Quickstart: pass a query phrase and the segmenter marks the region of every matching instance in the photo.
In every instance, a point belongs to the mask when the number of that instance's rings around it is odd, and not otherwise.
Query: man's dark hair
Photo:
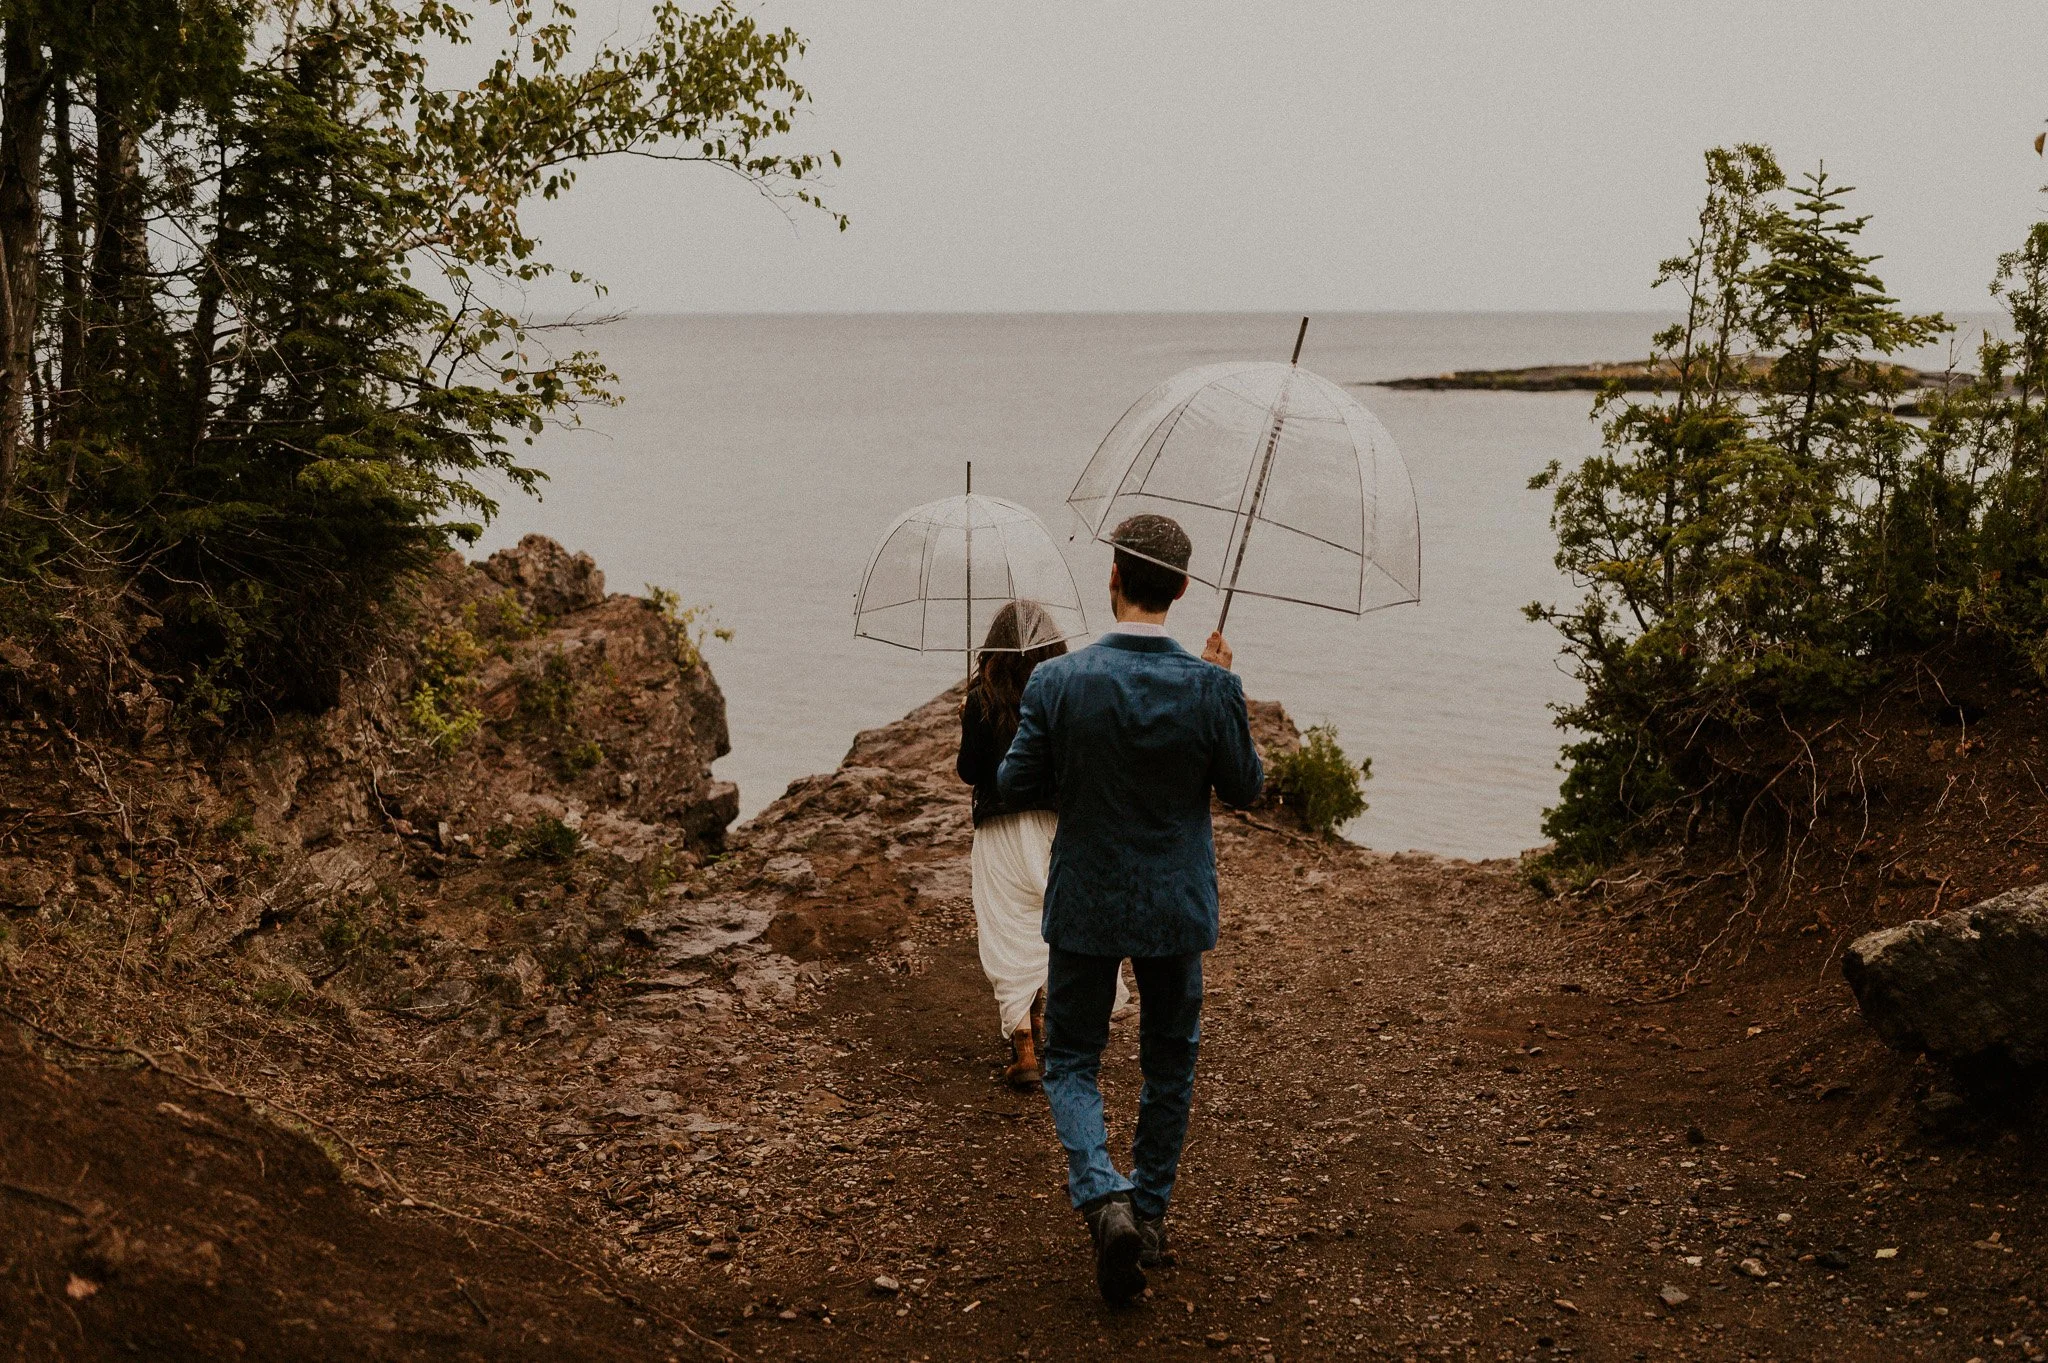
[[[1123,597],[1146,612],[1166,611],[1178,597],[1187,581],[1186,567],[1193,551],[1185,530],[1171,518],[1154,514],[1139,514],[1122,521],[1110,536]]]

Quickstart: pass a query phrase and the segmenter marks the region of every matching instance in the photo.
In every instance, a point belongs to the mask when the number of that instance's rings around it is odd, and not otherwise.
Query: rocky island
[[[1556,364],[1494,370],[1458,370],[1441,374],[1362,382],[1352,386],[1431,391],[1474,390],[1536,392],[1565,391],[1602,391],[1614,386],[1625,391],[1668,391],[1676,386],[1676,367],[1668,360],[1641,360],[1580,364]],[[1891,366],[1908,391],[1945,389],[1969,380],[1972,375]],[[1752,371],[1761,370],[1768,361],[1760,359],[1748,362]]]

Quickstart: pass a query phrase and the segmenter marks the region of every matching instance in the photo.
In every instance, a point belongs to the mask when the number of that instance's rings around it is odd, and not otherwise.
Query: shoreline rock
[[[2037,1077],[2048,1069],[2048,883],[2009,891],[1967,908],[1869,933],[1853,941],[1843,959],[1843,972],[1868,1023],[1888,1045],[1901,1052],[1926,1055],[1949,1066],[1960,1078],[1980,1090],[2021,1076]]]

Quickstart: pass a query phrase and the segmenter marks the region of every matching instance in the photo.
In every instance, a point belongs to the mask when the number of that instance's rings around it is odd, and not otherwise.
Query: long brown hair
[[[1018,722],[1022,690],[1037,664],[1067,652],[1065,641],[1056,638],[1050,643],[1027,649],[1020,647],[1024,640],[1057,634],[1057,628],[1047,611],[1035,601],[1017,600],[1005,604],[994,617],[978,658],[975,673],[968,692],[969,703],[1003,735],[1014,735]]]

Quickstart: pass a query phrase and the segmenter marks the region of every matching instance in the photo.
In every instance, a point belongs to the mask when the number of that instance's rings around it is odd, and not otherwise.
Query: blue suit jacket
[[[1067,951],[1104,956],[1165,956],[1212,949],[1220,926],[1209,793],[1236,807],[1248,806],[1262,790],[1264,769],[1251,739],[1241,683],[1233,673],[1198,659],[1168,638],[1110,634],[1089,647],[1037,666],[1023,692],[1019,728],[997,774],[1001,793],[1014,808],[1052,799],[1059,817],[1044,905],[1042,935],[1048,943]]]

